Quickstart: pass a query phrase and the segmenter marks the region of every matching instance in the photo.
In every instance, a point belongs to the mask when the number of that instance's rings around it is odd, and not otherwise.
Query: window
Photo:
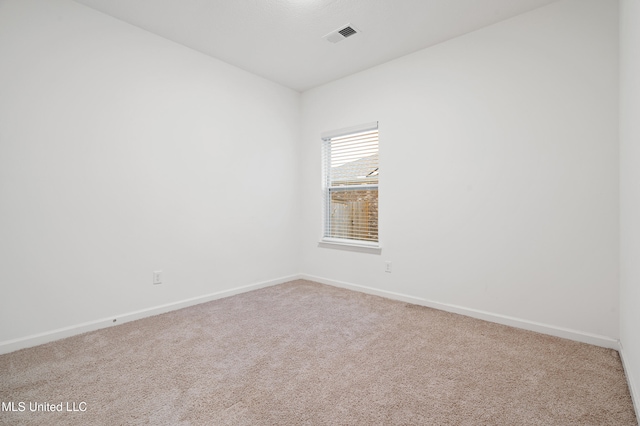
[[[323,241],[359,245],[378,246],[378,189],[379,173],[378,150],[378,126],[377,122],[369,124],[322,134],[323,144],[324,227]]]

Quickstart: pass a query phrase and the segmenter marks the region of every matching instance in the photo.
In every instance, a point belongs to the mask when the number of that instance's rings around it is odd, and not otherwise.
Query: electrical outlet
[[[153,271],[153,283],[154,285],[161,284],[162,282],[162,276],[161,278],[162,271]]]
[[[385,272],[390,273],[392,272],[392,262],[390,261],[386,261],[385,264]]]

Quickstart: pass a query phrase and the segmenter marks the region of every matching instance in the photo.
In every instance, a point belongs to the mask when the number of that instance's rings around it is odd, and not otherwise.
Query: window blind
[[[374,128],[371,124],[323,135],[324,209],[324,239],[350,240],[357,243],[378,243],[378,217],[379,147],[377,123]]]

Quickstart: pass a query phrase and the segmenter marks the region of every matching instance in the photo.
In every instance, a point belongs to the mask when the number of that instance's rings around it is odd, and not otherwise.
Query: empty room
[[[332,425],[638,425],[640,387],[640,0],[0,0],[0,424]]]

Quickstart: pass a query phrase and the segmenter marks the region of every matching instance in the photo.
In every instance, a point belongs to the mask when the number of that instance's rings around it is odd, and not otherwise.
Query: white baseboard
[[[0,354],[12,352],[17,350],[42,344],[83,333],[108,327],[211,301],[258,289],[275,285],[298,279],[305,279],[333,286],[424,306],[514,327],[613,349],[620,350],[619,342],[612,338],[549,325],[502,315],[429,300],[417,297],[324,278],[306,274],[297,274],[275,279],[242,286],[210,294],[150,308],[53,330],[16,339],[0,342]]]
[[[279,284],[301,278],[300,275],[293,275],[242,286],[180,301],[119,315],[57,329],[16,339],[0,342],[0,355],[21,349],[35,346],[68,337],[152,316],[219,299],[254,290]]]
[[[619,347],[618,349],[627,381],[628,386],[635,411],[636,415],[637,421],[640,422],[640,394],[636,385],[633,380],[633,375],[630,369],[626,356],[622,342],[619,342]]]
[[[492,322],[563,338],[617,350],[619,349],[618,340],[604,336],[536,322],[455,305],[437,302],[417,297],[339,281],[305,274],[301,274],[301,278],[321,283],[383,297],[463,315]]]

